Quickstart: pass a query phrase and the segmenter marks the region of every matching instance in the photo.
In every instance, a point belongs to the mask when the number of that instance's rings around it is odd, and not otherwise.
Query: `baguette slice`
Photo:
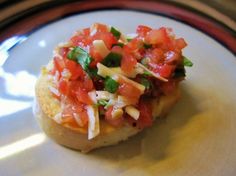
[[[71,127],[62,125],[58,123],[53,119],[57,114],[61,112],[60,102],[55,98],[53,97],[51,91],[50,93],[49,87],[52,83],[48,77],[47,73],[43,73],[39,78],[36,84],[35,90],[36,96],[34,106],[34,113],[38,120],[41,127],[48,136],[58,143],[64,146],[74,149],[79,150],[85,153],[90,151],[96,148],[117,144],[118,142],[126,140],[130,137],[136,134],[142,130],[137,127],[134,127],[128,123],[126,123],[121,127],[114,127],[109,124],[104,120],[100,118],[100,134],[96,137],[88,141],[88,135],[86,129],[80,128],[72,129]],[[162,96],[157,100],[153,99],[152,102],[153,113],[153,117],[164,117],[168,113],[171,108],[177,101],[180,96],[179,89],[176,89],[173,93],[167,96]]]

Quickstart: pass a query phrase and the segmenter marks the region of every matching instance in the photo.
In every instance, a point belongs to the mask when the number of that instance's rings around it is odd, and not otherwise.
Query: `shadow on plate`
[[[147,129],[135,136],[131,138],[124,142],[119,143],[118,145],[101,148],[94,151],[90,153],[92,156],[102,158],[108,160],[113,160],[111,161],[130,159],[137,156],[142,155],[149,159],[158,160],[162,160],[166,155],[166,149],[171,141],[171,136],[174,130],[178,130],[179,129],[188,123],[188,122],[194,115],[198,113],[197,109],[194,102],[194,99],[187,90],[187,87],[181,87],[182,96],[180,100],[174,107],[170,112],[167,118],[161,119],[157,119],[154,124],[152,128]]]

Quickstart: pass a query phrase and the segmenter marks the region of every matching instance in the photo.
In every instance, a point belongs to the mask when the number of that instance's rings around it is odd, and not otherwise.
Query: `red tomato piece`
[[[135,67],[136,63],[137,65],[137,60],[131,55],[126,54],[122,57],[121,64],[121,68],[124,72],[129,73],[131,73]]]
[[[162,28],[158,29],[154,29],[149,32],[146,36],[145,38],[145,42],[149,44],[159,44],[168,43],[170,40],[167,33],[165,28]]]
[[[114,119],[112,117],[113,106],[110,106],[105,113],[105,120],[110,124],[113,126],[117,127],[122,125],[124,121],[124,117],[121,117]]]
[[[172,74],[175,68],[175,67],[176,66],[165,64],[159,67],[159,71],[158,71],[160,75],[161,76],[167,78],[169,78]]]
[[[69,51],[69,48],[67,47],[63,47],[59,48],[59,52],[58,50],[59,55],[60,55],[64,58],[66,58]]]
[[[91,38],[94,40],[103,40],[105,44],[108,49],[111,49],[112,45],[117,43],[117,40],[112,33],[108,32],[98,32]]]
[[[67,59],[66,60],[65,65],[66,65],[65,67],[70,71],[71,75],[70,79],[73,80],[75,80],[79,77],[84,75],[84,72],[80,64],[78,64],[74,61]]]
[[[118,90],[118,94],[119,94],[126,97],[135,102],[137,102],[141,94],[140,90],[130,84],[126,82],[124,82],[120,84]]]
[[[136,30],[136,32],[139,36],[144,37],[148,32],[152,30],[153,29],[147,26],[141,25],[139,25]]]
[[[99,23],[95,23],[92,28],[96,29],[98,33],[99,32],[103,32],[101,33],[105,32],[108,32],[108,29],[106,25]]]
[[[69,90],[69,86],[68,81],[67,81],[64,79],[60,79],[58,83],[58,90],[61,94],[66,95],[67,95]]]
[[[103,59],[103,58],[100,54],[100,53],[96,51],[93,45],[91,45],[90,48],[89,52],[91,57],[93,58],[93,60],[90,64],[90,66],[94,68],[95,66],[96,68],[97,63],[102,61]]]
[[[64,70],[65,66],[64,60],[59,57],[54,57],[53,61],[55,69],[60,73]]]
[[[92,101],[88,94],[88,92],[84,89],[79,88],[76,92],[76,96],[78,101],[85,104],[89,104],[90,105],[94,103]]]
[[[187,45],[187,44],[183,38],[180,38],[175,40],[176,44],[176,47],[181,50],[182,49],[186,47]]]

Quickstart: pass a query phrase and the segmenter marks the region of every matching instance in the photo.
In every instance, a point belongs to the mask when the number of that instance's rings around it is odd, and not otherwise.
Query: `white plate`
[[[114,11],[102,11],[80,14],[65,18],[42,27],[34,32],[23,42],[12,49],[9,56],[0,71],[0,81],[1,85],[0,96],[0,174],[7,175],[107,175],[155,175],[198,176],[206,175],[219,176],[223,175],[232,176],[236,174],[236,99],[235,89],[236,85],[236,59],[233,54],[217,42],[203,33],[185,24],[165,17],[140,12],[112,10]],[[184,55],[193,60],[194,66],[187,69],[187,79],[182,84],[182,98],[172,110],[166,120],[156,122],[153,127],[123,143],[117,145],[96,150],[88,154],[83,154],[63,147],[55,143],[44,135],[32,114],[31,106],[33,97],[34,84],[42,65],[46,64],[52,56],[52,50],[58,43],[68,40],[75,30],[89,26],[95,22],[109,24],[118,28],[125,33],[132,33],[138,24],[143,24],[157,28],[161,26],[172,27],[178,37],[184,37],[189,46],[184,50]]]

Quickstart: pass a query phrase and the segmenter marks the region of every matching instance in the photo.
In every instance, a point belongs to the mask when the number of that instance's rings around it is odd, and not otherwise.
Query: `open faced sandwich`
[[[87,152],[99,147],[116,144],[121,141],[125,140],[146,128],[151,126],[156,118],[164,117],[170,110],[180,97],[179,84],[185,77],[185,70],[184,66],[192,66],[192,62],[182,55],[182,50],[187,44],[183,38],[176,38],[173,33],[172,29],[163,27],[155,29],[142,25],[138,26],[135,33],[128,35],[124,35],[117,28],[103,24],[95,23],[90,27],[76,32],[66,43],[60,44],[55,48],[52,59],[47,66],[43,67],[35,88],[36,96],[34,108],[34,112],[42,128],[48,136],[60,144],[83,152]]]

